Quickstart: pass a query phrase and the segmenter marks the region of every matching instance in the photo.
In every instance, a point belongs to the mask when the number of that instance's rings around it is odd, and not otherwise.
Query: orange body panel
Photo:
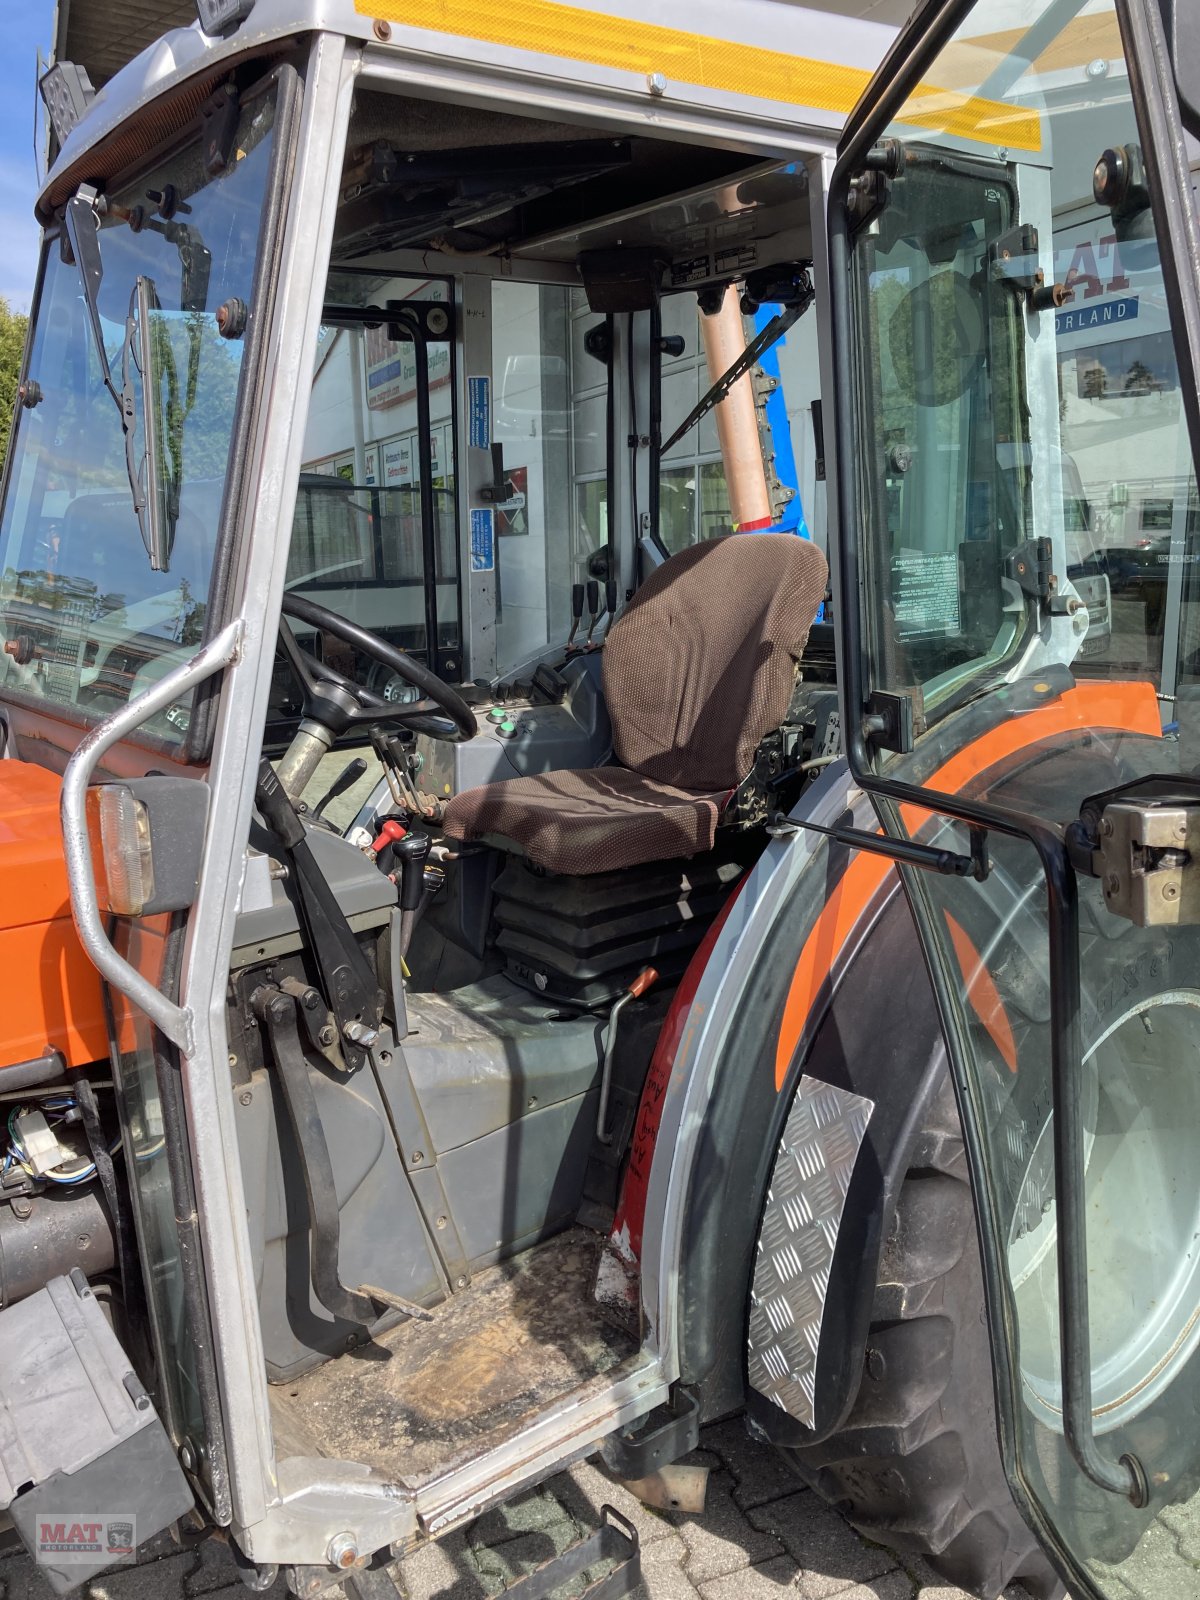
[[[1039,706],[1000,724],[956,753],[928,779],[927,788],[953,794],[962,791],[971,780],[1009,756],[1041,740],[1090,728],[1115,729],[1157,737],[1162,729],[1154,686],[1146,682],[1083,682],[1047,705]],[[863,854],[854,856],[832,891],[800,954],[787,997],[776,1048],[776,1089],[783,1089],[791,1060],[816,1001],[848,939],[895,868],[887,858]],[[901,807],[905,827],[915,835],[930,815],[918,806]],[[1007,1061],[1007,1047],[997,1042]],[[995,1022],[989,1000],[988,1017]]]
[[[1,760],[0,765],[0,994],[3,998],[0,1027],[0,1066],[40,1056],[48,1047],[60,1050],[70,1065],[80,1065],[107,1056],[108,1044],[99,974],[81,949],[71,916],[59,816],[60,778],[42,767],[14,760]]]

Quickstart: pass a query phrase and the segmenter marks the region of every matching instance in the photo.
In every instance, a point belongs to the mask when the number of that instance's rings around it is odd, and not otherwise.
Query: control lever
[[[380,724],[372,724],[367,731],[371,744],[384,769],[390,793],[396,806],[405,811],[418,815],[427,815],[426,807],[422,804],[409,772],[407,751],[401,738]]]
[[[368,765],[365,759],[357,757],[347,763],[311,813],[313,817],[319,819],[328,805],[335,799],[352,787],[365,773]]]
[[[399,863],[401,924],[400,929],[400,952],[402,961],[407,955],[417,914],[424,896],[424,870],[431,846],[429,834],[414,829],[393,844],[393,857]]]
[[[615,620],[615,615],[617,604],[617,584],[615,579],[610,578],[605,581],[605,607],[607,619],[605,627],[604,639],[606,640]]]
[[[642,970],[615,1002],[610,1010],[602,1072],[599,1103],[597,1113],[596,1136],[598,1142],[604,1145],[612,1144],[613,1131],[606,1126],[617,1033],[621,1013],[629,1002],[645,994],[658,980],[657,970],[648,966]]]
[[[584,584],[577,582],[572,585],[572,624],[566,646],[568,653],[575,647],[573,643],[581,621],[584,607]]]
[[[397,819],[388,819],[383,822],[378,835],[369,847],[368,854],[374,858],[377,866],[385,875],[390,872],[392,861],[392,847],[406,836],[408,831]]]
[[[589,579],[586,584],[587,600],[587,607],[589,614],[589,626],[584,648],[588,649],[592,648],[592,636],[600,614],[599,587],[598,581],[594,579]]]

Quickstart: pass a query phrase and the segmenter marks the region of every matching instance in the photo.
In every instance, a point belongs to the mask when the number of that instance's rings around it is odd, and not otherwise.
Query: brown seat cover
[[[697,545],[664,562],[638,591],[604,642],[603,679],[618,766],[552,773],[489,784],[465,791],[448,802],[443,823],[448,836],[465,840],[494,835],[510,840],[547,871],[583,875],[693,854],[712,848],[718,816],[729,793],[747,774],[760,741],[786,715],[796,668],[827,581],[826,559],[811,541],[791,535],[741,534]]]

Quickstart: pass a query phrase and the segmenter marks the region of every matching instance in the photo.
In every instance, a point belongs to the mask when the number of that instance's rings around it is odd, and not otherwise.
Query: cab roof
[[[209,37],[196,22],[169,30],[101,83],[119,55],[159,21],[177,21],[191,9],[179,0],[132,0],[134,27],[126,26],[126,7],[119,8],[124,46],[117,44],[118,11],[109,0],[60,0],[58,39],[63,60],[76,45],[98,91],[87,112],[63,145],[38,203],[39,218],[47,223],[81,181],[103,184],[145,146],[145,136],[133,137],[130,123],[151,101],[203,99],[240,57],[276,54],[283,41],[314,30],[339,33],[368,47],[367,68],[408,74],[415,90],[438,97],[437,78],[453,66],[468,66],[484,90],[503,79],[509,98],[540,102],[542,115],[554,115],[557,103],[590,104],[591,115],[680,137],[700,119],[751,149],[830,147],[896,32],[877,18],[906,10],[908,0],[819,0],[816,8],[781,0],[694,0],[678,7],[679,27],[645,21],[642,0],[526,0],[517,8],[488,0],[391,0],[257,0],[247,18],[226,38]]]

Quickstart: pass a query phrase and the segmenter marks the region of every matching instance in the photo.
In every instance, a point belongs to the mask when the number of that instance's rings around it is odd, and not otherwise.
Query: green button
[[[500,723],[498,730],[501,736],[509,738],[515,735],[516,729],[516,725],[513,721],[506,719]]]
[[[488,719],[495,723],[502,723],[506,718],[506,713],[503,707],[499,706],[493,706],[488,713]]]

